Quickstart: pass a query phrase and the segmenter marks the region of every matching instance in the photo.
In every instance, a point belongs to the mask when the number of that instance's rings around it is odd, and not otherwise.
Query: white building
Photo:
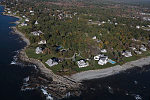
[[[9,15],[11,12],[12,11],[8,11]]]
[[[94,40],[98,38],[96,37],[95,35],[92,39]]]
[[[132,56],[131,52],[125,51],[126,52],[122,52],[122,55],[126,57],[131,57]]]
[[[81,68],[89,66],[89,63],[84,61],[85,60],[79,60],[81,61],[77,61],[77,64],[79,68]]]
[[[46,44],[46,40],[40,40],[42,41],[38,42],[38,44]]]
[[[102,54],[98,54],[100,55],[94,56],[94,60],[98,60],[102,57],[104,57],[104,55]]]
[[[50,59],[45,62],[45,63],[49,65],[50,67],[54,66],[58,64],[59,63],[51,59]]]
[[[29,22],[29,19],[27,18],[24,20],[27,22]]]
[[[41,34],[45,34],[43,32],[39,30],[40,31],[35,31],[30,33],[33,34],[35,36],[40,36]]]
[[[139,51],[135,51],[136,54],[141,54],[143,53]]]
[[[142,51],[147,51],[147,49],[143,44],[140,49]]]
[[[42,48],[38,47],[37,47],[35,51],[37,55],[38,54],[43,53]]]
[[[137,29],[141,28],[139,27],[141,26],[136,26]]]
[[[101,57],[98,62],[99,65],[102,65],[107,64],[108,61],[108,57],[106,55],[105,57]]]
[[[35,25],[38,25],[38,22],[36,20]]]
[[[35,12],[31,10],[30,13],[31,13]]]
[[[107,50],[106,49],[102,49],[101,52],[103,53],[107,53]]]
[[[21,26],[27,26],[27,24],[25,23],[21,23]]]

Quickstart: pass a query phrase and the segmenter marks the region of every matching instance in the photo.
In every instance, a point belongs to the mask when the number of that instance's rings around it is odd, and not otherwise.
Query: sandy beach
[[[141,58],[141,59],[129,62],[126,63],[122,65],[118,65],[108,68],[103,69],[95,70],[86,71],[78,73],[72,75],[71,78],[78,82],[85,80],[88,80],[97,78],[101,78],[106,77],[112,75],[114,75],[126,70],[136,67],[141,67],[145,65],[149,65],[150,63],[150,57],[148,56],[149,57]]]

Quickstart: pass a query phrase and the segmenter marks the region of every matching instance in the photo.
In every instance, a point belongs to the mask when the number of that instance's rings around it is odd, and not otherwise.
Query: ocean
[[[46,99],[41,97],[39,92],[37,91],[27,91],[23,92],[21,91],[21,87],[23,83],[23,79],[26,77],[31,75],[32,71],[33,71],[31,67],[27,66],[16,65],[15,62],[15,57],[20,49],[22,49],[26,44],[27,43],[23,42],[17,34],[12,34],[11,30],[9,27],[16,25],[10,22],[14,22],[19,19],[13,17],[1,15],[4,9],[4,7],[0,6],[0,58],[0,100],[44,100]],[[105,77],[107,78],[95,79],[83,82],[84,86],[81,96],[77,97],[70,97],[62,100],[150,100],[150,66],[144,66],[146,67],[139,68],[135,68],[118,74],[113,76]]]

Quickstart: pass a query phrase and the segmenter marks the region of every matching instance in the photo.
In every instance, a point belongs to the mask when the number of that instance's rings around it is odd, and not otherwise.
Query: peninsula
[[[17,26],[12,28],[15,32],[21,36],[23,40],[27,43],[27,46],[20,51],[19,57],[21,61],[31,63],[37,66],[39,70],[39,76],[32,76],[30,83],[30,87],[37,87],[42,85],[46,86],[48,91],[53,95],[58,98],[63,98],[68,94],[79,95],[82,86],[81,81],[89,79],[105,77],[107,76],[116,74],[127,69],[132,68],[136,66],[140,67],[147,64],[150,64],[150,24],[150,7],[144,7],[135,3],[118,3],[113,1],[100,1],[94,0],[90,2],[90,0],[82,1],[66,0],[62,1],[56,0],[32,0],[33,2],[26,0],[27,1],[22,0],[14,1],[5,0],[0,4],[5,5],[5,10],[4,14],[16,17],[18,17],[20,20],[16,22]]]

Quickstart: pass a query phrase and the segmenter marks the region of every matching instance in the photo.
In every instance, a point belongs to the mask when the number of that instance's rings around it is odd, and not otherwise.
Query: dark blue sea
[[[32,68],[27,66],[25,68],[24,66],[11,64],[17,54],[17,51],[24,47],[27,44],[22,41],[18,35],[14,34],[13,35],[10,28],[8,27],[16,25],[10,22],[14,22],[19,19],[13,17],[7,16],[2,15],[1,12],[2,14],[4,8],[0,5],[0,100],[43,100],[45,99],[41,97],[39,92],[35,91],[28,91],[24,92],[20,91],[23,83],[23,79],[28,76],[30,76],[32,72]],[[135,68],[121,73],[117,75],[111,76],[106,78],[90,80],[91,81],[84,81],[84,88],[80,97],[71,97],[63,100],[150,100],[150,66],[146,66],[142,68]]]

